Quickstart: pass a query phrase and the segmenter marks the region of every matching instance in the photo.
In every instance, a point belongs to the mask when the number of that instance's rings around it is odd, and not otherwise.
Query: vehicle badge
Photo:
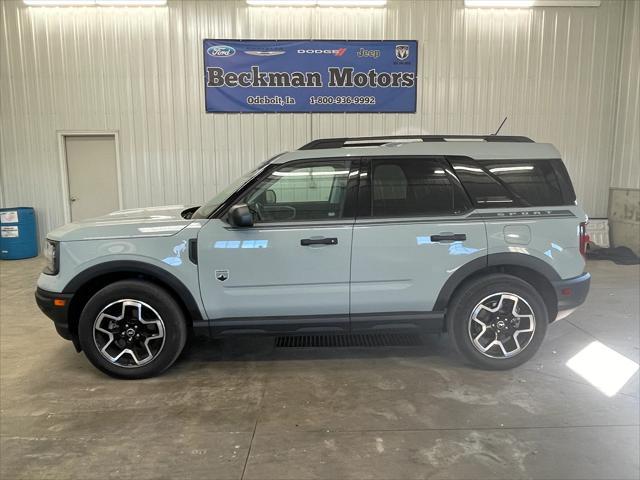
[[[215,270],[215,278],[221,282],[222,282],[226,281],[229,277],[229,270]]]

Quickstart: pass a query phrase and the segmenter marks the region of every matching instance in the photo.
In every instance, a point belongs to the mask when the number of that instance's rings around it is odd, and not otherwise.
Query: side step
[[[289,335],[276,337],[274,344],[276,348],[310,348],[327,347],[331,348],[350,347],[401,347],[418,346],[423,345],[422,340],[418,334],[390,333],[373,333],[369,334],[303,335]]]

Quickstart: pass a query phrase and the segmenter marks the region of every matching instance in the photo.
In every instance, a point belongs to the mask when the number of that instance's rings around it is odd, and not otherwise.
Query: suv
[[[49,233],[46,246],[47,266],[39,278],[36,299],[42,311],[52,319],[59,334],[70,341],[99,369],[116,377],[141,378],[159,374],[177,360],[191,331],[213,336],[243,333],[339,333],[407,329],[423,332],[448,332],[457,350],[473,363],[488,369],[510,369],[530,359],[540,346],[549,323],[570,313],[586,299],[590,281],[584,261],[586,215],[576,204],[575,193],[558,151],[552,145],[536,143],[525,137],[495,136],[405,136],[348,138],[316,140],[293,152],[280,154],[247,173],[202,206],[141,208],[115,212],[95,220],[70,223]]]

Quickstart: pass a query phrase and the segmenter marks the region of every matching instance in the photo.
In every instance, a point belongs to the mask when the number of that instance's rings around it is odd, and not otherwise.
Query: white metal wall
[[[617,0],[604,0],[600,8],[464,9],[462,0],[390,0],[387,9],[248,8],[243,1],[172,1],[164,8],[26,7],[18,0],[0,3],[0,152],[1,198],[3,205],[31,205],[37,208],[42,233],[64,222],[57,131],[119,131],[125,208],[161,204],[202,202],[250,166],[282,150],[294,149],[315,137],[405,133],[485,133],[493,131],[506,114],[510,118],[501,133],[528,135],[538,141],[552,142],[560,149],[572,175],[580,200],[592,216],[606,216],[610,178],[624,2]],[[204,114],[202,59],[202,38],[418,39],[420,47],[418,113],[412,114]]]
[[[614,145],[611,187],[640,189],[640,2],[630,0],[625,3],[621,58],[620,67],[620,78],[615,136]]]

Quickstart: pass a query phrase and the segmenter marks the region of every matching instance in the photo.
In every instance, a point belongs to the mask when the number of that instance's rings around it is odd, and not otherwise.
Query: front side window
[[[241,203],[246,203],[254,215],[256,222],[318,221],[327,220],[338,220],[343,218],[345,201],[350,165],[350,161],[340,160],[315,160],[313,161],[301,161],[280,166],[272,171],[245,195]]]
[[[364,212],[365,216],[380,217],[404,217],[450,215],[460,213],[468,208],[468,201],[453,175],[448,171],[444,163],[433,159],[406,157],[375,159],[371,160],[370,201],[370,207]]]
[[[225,188],[204,204],[195,211],[191,218],[194,219],[205,219],[210,217],[213,212],[235,192],[241,187],[257,175],[270,161],[264,162],[254,169],[246,173],[232,182]]]

